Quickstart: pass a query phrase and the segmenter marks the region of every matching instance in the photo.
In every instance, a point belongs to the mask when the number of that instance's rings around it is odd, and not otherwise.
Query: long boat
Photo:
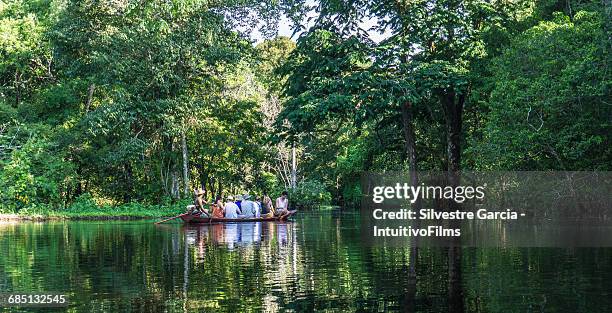
[[[297,212],[297,210],[291,210],[286,214],[282,216],[267,217],[253,218],[222,218],[204,217],[199,214],[198,215],[190,214],[184,214],[179,217],[186,223],[194,223],[198,224],[205,223],[224,223],[247,222],[255,222],[278,221],[285,221]]]

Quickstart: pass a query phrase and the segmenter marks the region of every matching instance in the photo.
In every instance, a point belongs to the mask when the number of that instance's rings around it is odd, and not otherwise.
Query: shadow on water
[[[188,226],[177,224],[154,226],[149,221],[127,222],[59,222],[8,224],[0,225],[0,292],[19,291],[51,291],[68,293],[72,312],[205,312],[280,311],[309,312],[313,311],[382,312],[611,312],[612,249],[466,248],[454,250],[442,248],[399,248],[366,246],[361,239],[358,215],[352,214],[302,214],[290,223],[253,223]]]

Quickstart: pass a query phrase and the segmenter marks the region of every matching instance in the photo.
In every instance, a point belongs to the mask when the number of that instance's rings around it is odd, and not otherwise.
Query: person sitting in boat
[[[261,198],[258,196],[257,196],[254,202],[256,207],[256,210],[255,217],[260,218],[262,214],[262,207]]]
[[[207,204],[207,203],[203,198],[204,192],[205,191],[201,188],[197,189],[194,189],[194,205],[195,207],[190,210],[190,213],[194,214],[199,212],[204,214],[209,215],[209,214],[208,210],[203,206]]]
[[[276,203],[275,208],[276,206],[275,215],[278,216],[282,216],[288,214],[288,195],[287,191],[283,191],[280,197],[276,199]]]
[[[271,199],[268,195],[267,193],[264,193],[262,204],[262,214],[268,214],[266,215],[270,217],[274,216],[274,207]]]
[[[257,197],[259,206],[260,206],[261,214],[263,216],[264,216],[270,211],[265,207],[264,200],[265,194],[260,197],[260,196]]]
[[[217,196],[216,200],[215,201],[212,205],[212,214],[213,218],[223,218],[224,216],[224,205],[221,196]]]
[[[238,208],[242,210],[242,206],[243,196],[241,195],[237,195],[235,199],[236,199],[235,203],[238,207]]]
[[[256,217],[256,205],[254,202],[250,200],[251,196],[247,194],[246,194],[241,198],[243,199],[241,204],[242,218],[251,218]]]
[[[233,201],[235,199],[231,196],[229,196],[227,200],[228,200],[225,204],[224,208],[224,212],[225,218],[230,218],[234,219],[238,218],[238,215],[242,213],[240,209]]]

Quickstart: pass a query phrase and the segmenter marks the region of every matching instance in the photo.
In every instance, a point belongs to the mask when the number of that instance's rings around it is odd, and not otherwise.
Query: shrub
[[[316,180],[304,180],[299,182],[296,188],[289,191],[289,197],[291,202],[299,209],[309,209],[318,208],[319,206],[329,204],[332,198],[330,193],[326,189],[324,184]]]
[[[86,211],[94,209],[98,209],[98,204],[90,193],[84,193],[76,198],[76,199],[69,207],[70,211],[80,212],[81,211]]]
[[[63,193],[73,183],[74,167],[71,163],[65,161],[61,153],[53,152],[53,145],[44,138],[32,137],[18,149],[13,150],[6,160],[0,160],[0,205],[6,211],[16,211],[33,205],[44,204],[55,208],[63,206]]]
[[[361,186],[359,182],[352,182],[354,183],[349,183],[344,186],[342,191],[343,203],[341,203],[345,206],[350,206],[354,207],[360,205],[362,196]]]

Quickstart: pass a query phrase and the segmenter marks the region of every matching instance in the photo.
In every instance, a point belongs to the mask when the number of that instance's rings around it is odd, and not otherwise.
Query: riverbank
[[[0,213],[0,221],[36,221],[59,220],[122,220],[139,219],[158,218],[175,216],[185,211],[185,206],[181,204],[167,205],[126,204],[119,206],[101,206],[82,207],[82,206],[64,209],[52,209],[41,207],[23,209],[16,213]]]
[[[70,208],[62,209],[52,209],[45,207],[33,207],[22,209],[16,213],[10,212],[4,213],[0,212],[0,221],[36,221],[59,220],[122,220],[162,218],[175,216],[185,212],[188,202],[177,202],[179,203],[164,205],[154,205],[135,203],[125,204],[117,206],[97,206],[90,203],[85,205],[81,203],[76,204]],[[337,206],[327,205],[323,205],[313,210],[316,211],[330,211],[340,208]],[[312,209],[306,209],[306,211],[313,211]]]

